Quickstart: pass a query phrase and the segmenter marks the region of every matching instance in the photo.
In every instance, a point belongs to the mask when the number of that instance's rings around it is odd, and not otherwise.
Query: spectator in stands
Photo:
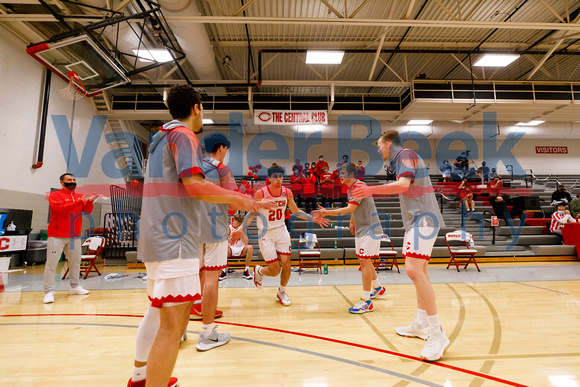
[[[356,167],[357,172],[356,176],[357,180],[362,181],[364,181],[364,178],[366,170],[365,169],[361,160],[360,161],[359,159],[358,164]]]
[[[249,241],[241,226],[243,223],[244,215],[239,213],[234,216],[232,222],[229,226],[229,240],[227,257],[241,257],[245,256],[245,268],[243,274],[243,278],[249,280],[253,279],[249,271],[250,266],[253,256],[253,246],[249,245]],[[221,281],[227,278],[227,268],[224,268],[218,280]],[[232,242],[235,238],[231,237],[236,231],[239,238],[236,242]]]
[[[503,186],[503,182],[500,176],[496,176],[488,185],[490,196],[496,196],[500,195],[501,189]]]
[[[559,236],[562,242],[563,242],[561,227],[564,224],[569,224],[577,221],[571,216],[570,211],[566,210],[564,203],[557,206],[557,210],[552,214],[550,228],[550,233],[554,234]]]
[[[457,157],[455,162],[454,165],[456,168],[463,169],[468,169],[469,165],[469,163],[466,152],[461,152],[461,154]]]
[[[443,163],[443,164],[440,168],[441,171],[443,176],[443,182],[452,182],[451,171],[451,167],[449,164],[448,160],[444,160]]]
[[[559,185],[557,190],[552,193],[551,200],[551,205],[554,206],[559,206],[560,204],[569,205],[572,200],[572,198],[570,194],[564,185]]]
[[[490,173],[489,176],[489,181],[493,181],[495,178],[499,177],[499,176],[497,172],[496,168],[492,168]]]
[[[301,176],[303,171],[303,166],[301,164],[299,159],[297,159],[296,158],[295,163],[292,167],[292,170],[298,169],[298,172]]]
[[[316,170],[315,174],[317,178],[320,178],[323,172],[323,168],[326,167],[328,172],[329,168],[329,164],[324,160],[324,156],[322,155],[319,156],[319,160],[316,164]]]
[[[578,219],[580,216],[580,193],[578,193],[576,198],[571,201],[569,206],[571,214],[574,218]]]
[[[332,207],[334,189],[333,182],[332,174],[328,172],[328,167],[324,166],[319,180],[320,186],[320,191],[322,198],[322,205],[325,207]]]
[[[309,170],[305,170],[305,176],[302,180],[303,192],[302,194],[305,200],[305,212],[309,213],[316,208],[316,186],[317,180],[316,176],[312,175]]]
[[[345,154],[344,156],[343,154],[343,162],[339,163],[338,165],[339,167],[343,165],[344,164],[348,164],[349,162],[349,156]]]
[[[512,211],[509,211],[508,206],[511,205],[511,199],[507,195],[501,196],[491,196],[488,200],[493,209],[494,214],[500,219],[506,219],[505,214],[508,213],[512,219],[516,217],[521,219],[523,214],[523,209],[515,206],[512,207]]]
[[[481,167],[478,168],[476,172],[477,172],[478,176],[480,176],[483,180],[483,182],[488,183],[490,178],[491,172],[490,174],[490,169],[485,161],[483,161]]]
[[[302,188],[303,190],[302,181],[303,177],[302,172],[297,167],[293,167],[293,174],[290,178],[291,189],[296,201],[298,207],[302,207]]]
[[[475,196],[467,184],[467,179],[463,179],[458,188],[459,190],[460,197],[464,203],[465,207],[467,213],[471,212],[475,212]]]
[[[341,200],[342,206],[346,206],[346,196],[343,198],[341,194],[342,188],[342,186],[340,178],[340,167],[345,163],[337,163],[337,167],[332,173],[332,177],[334,184],[334,191],[333,195],[334,199],[338,199]]]

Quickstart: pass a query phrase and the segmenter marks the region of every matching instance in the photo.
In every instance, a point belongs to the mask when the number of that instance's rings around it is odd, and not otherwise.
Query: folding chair
[[[95,271],[100,277],[101,274],[95,264],[96,259],[102,255],[102,251],[105,240],[105,238],[99,237],[90,237],[85,240],[81,246],[85,253],[81,255],[81,269],[84,269],[84,279],[86,279],[91,271]],[[61,279],[65,279],[69,271],[69,268],[67,264],[67,269],[65,273]],[[67,260],[65,256],[65,261]]]
[[[378,270],[382,267],[391,269],[394,265],[399,273],[400,273],[398,262],[396,257],[398,253],[395,249],[389,236],[385,234],[381,238],[381,248],[379,252],[379,257],[374,259],[375,270]]]
[[[451,257],[447,267],[447,270],[451,264],[455,264],[457,270],[459,273],[459,264],[465,264],[464,269],[472,262],[474,263],[478,271],[480,271],[474,256],[478,251],[470,247],[469,243],[472,239],[472,234],[460,230],[447,233],[445,236],[446,243],[450,253]]]
[[[318,241],[316,234],[306,233],[300,237],[298,246],[299,260],[299,269],[298,271],[300,275],[303,267],[316,267],[322,275],[321,253]]]

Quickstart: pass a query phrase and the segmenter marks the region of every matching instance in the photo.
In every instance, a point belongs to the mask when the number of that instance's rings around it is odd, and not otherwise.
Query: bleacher
[[[557,183],[549,179],[543,181],[539,178],[532,183],[521,180],[506,179],[503,191],[509,194],[512,198],[523,195],[535,195],[541,200],[541,212],[527,213],[528,218],[525,225],[520,228],[520,218],[513,219],[512,227],[508,226],[505,221],[500,219],[500,226],[495,228],[495,237],[489,220],[492,214],[492,209],[486,197],[481,195],[486,190],[480,190],[476,198],[476,210],[484,220],[480,226],[481,217],[469,216],[464,220],[465,230],[473,235],[478,262],[520,260],[569,260],[576,259],[576,247],[563,245],[556,235],[548,235],[546,224],[555,208],[550,205],[551,195]],[[337,228],[321,228],[317,225],[301,219],[292,218],[289,229],[294,246],[298,246],[298,237],[306,232],[313,232],[317,234],[323,262],[342,264],[356,263],[354,237],[347,229],[350,217],[346,215],[344,219],[338,221],[334,218],[329,218]],[[449,259],[449,253],[445,240],[445,233],[461,229],[462,221],[460,202],[454,190],[459,183],[440,183],[440,176],[433,176],[432,181],[435,187],[445,186],[445,196],[437,194],[446,226],[440,229],[432,254],[432,262],[447,263]],[[403,243],[404,231],[398,197],[393,196],[386,199],[374,199],[384,225],[385,231],[390,236],[401,263],[401,250]],[[250,244],[254,246],[254,260],[261,261],[257,239],[250,237]],[[375,178],[364,178],[367,184],[385,184],[385,175]],[[564,178],[560,177],[559,181],[571,188],[578,179],[574,176]],[[250,228],[250,235],[257,236],[257,229],[254,222]],[[292,260],[298,260],[298,249],[293,249]],[[574,197],[580,188],[573,187],[570,191]],[[478,182],[471,182],[473,187],[477,186]],[[334,206],[340,206],[340,202],[335,201]],[[290,187],[289,182],[284,181],[285,186]],[[259,179],[256,184],[264,184]],[[316,203],[320,204],[320,196]]]

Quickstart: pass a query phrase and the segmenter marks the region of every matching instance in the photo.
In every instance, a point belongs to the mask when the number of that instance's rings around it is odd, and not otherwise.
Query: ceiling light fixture
[[[204,117],[203,122],[204,126],[206,124],[214,124],[214,121],[211,119],[205,119]]]
[[[432,120],[412,120],[408,121],[407,125],[429,125],[434,121]]]
[[[161,62],[168,62],[173,60],[173,58],[169,52],[165,49],[151,49],[153,50],[141,49],[140,50],[132,49],[133,53],[138,57],[141,62],[154,62],[152,61]]]
[[[520,55],[514,54],[484,54],[478,61],[474,63],[474,66],[497,67],[505,67],[517,59],[518,59]]]
[[[536,126],[545,122],[546,121],[535,120],[534,121],[526,122],[520,122],[515,125],[517,126]]]
[[[345,53],[344,51],[316,51],[308,50],[306,57],[306,64],[341,64],[342,60]]]

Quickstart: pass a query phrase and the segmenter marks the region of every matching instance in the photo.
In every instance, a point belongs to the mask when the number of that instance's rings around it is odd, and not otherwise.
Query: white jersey
[[[281,194],[277,196],[272,195],[268,185],[260,189],[263,195],[263,200],[268,200],[276,203],[276,207],[268,210],[260,208],[259,212],[260,216],[257,217],[257,225],[260,233],[265,227],[267,231],[285,226],[284,219],[285,221],[285,212],[287,207],[289,191],[288,189],[282,186],[281,189]],[[266,225],[262,224],[264,220],[268,221]]]
[[[230,242],[229,246],[232,247],[245,247],[245,245],[241,237],[237,242],[232,244]],[[230,223],[229,228],[229,234],[227,235],[231,236],[231,234],[235,231],[239,229],[240,228],[234,228]]]

